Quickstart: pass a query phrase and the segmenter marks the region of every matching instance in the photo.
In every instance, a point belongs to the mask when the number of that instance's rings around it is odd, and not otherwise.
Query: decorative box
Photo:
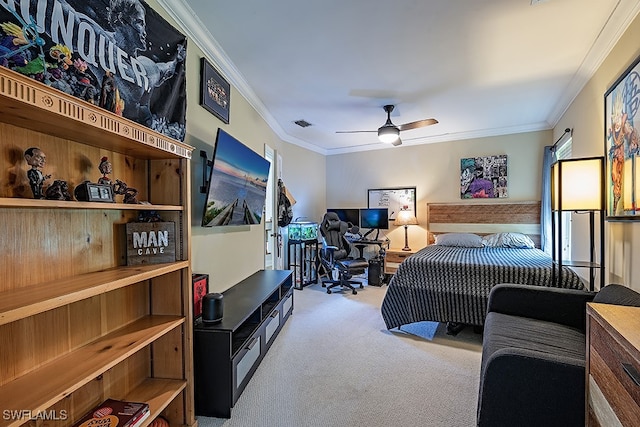
[[[126,243],[127,265],[152,264],[174,262],[176,261],[175,236],[175,222],[133,222],[126,224]]]
[[[302,241],[317,240],[318,227],[318,223],[314,222],[302,221],[304,222],[293,222],[288,225],[288,237],[289,241]]]

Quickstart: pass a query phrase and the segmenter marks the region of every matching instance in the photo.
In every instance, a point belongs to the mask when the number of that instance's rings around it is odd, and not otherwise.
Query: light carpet
[[[447,335],[445,325],[432,322],[422,322],[402,327],[401,331],[387,331],[380,313],[380,307],[387,287],[366,286],[353,296],[349,290],[329,294],[318,284],[294,291],[294,310],[233,409],[231,419],[198,417],[199,427],[305,427],[362,426],[375,427],[416,426],[469,427],[475,425],[481,353],[481,336],[467,328],[454,337]]]

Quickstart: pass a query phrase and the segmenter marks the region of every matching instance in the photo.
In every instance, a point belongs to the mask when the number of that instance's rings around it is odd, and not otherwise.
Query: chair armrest
[[[585,360],[568,357],[556,356],[531,350],[512,348],[504,348],[493,353],[483,362],[478,400],[477,423],[478,427],[547,426],[584,426]]]
[[[595,293],[586,291],[540,286],[516,284],[498,284],[493,287],[489,295],[487,312],[496,312],[510,315],[519,316],[562,324],[568,326],[577,328],[584,331],[586,324],[586,303],[593,300]]]

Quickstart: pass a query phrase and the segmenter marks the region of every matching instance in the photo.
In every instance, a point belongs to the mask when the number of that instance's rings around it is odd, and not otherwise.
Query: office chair
[[[351,289],[353,294],[358,294],[353,285],[358,285],[363,289],[363,285],[360,281],[350,280],[354,274],[362,274],[368,266],[368,262],[363,259],[354,259],[349,257],[351,249],[351,245],[345,237],[348,227],[347,223],[339,219],[338,215],[334,212],[327,212],[324,217],[320,225],[320,230],[323,240],[323,244],[320,253],[320,261],[330,277],[322,280],[322,286],[327,288],[327,293],[332,294],[331,289],[338,286],[345,287]],[[336,269],[338,273],[338,278],[333,280],[333,272]]]

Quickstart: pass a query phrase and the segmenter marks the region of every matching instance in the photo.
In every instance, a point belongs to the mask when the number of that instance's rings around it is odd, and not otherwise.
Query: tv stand
[[[293,311],[293,291],[292,270],[261,270],[235,285],[223,293],[223,318],[221,322],[213,324],[197,323],[194,328],[195,410],[197,415],[225,418],[231,418],[231,409],[235,404],[281,329]]]

